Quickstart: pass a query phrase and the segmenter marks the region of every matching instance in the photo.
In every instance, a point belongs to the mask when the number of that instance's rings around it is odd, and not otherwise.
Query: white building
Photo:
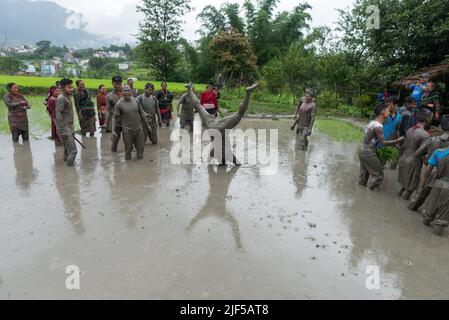
[[[129,68],[129,64],[127,63],[120,63],[119,66],[119,70],[128,70]]]

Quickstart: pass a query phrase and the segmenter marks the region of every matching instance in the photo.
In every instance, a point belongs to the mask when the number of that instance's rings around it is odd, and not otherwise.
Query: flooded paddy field
[[[244,120],[239,127],[279,129],[279,166],[276,175],[262,175],[259,166],[221,167],[202,165],[175,165],[170,162],[171,141],[169,129],[161,129],[159,146],[146,145],[144,161],[125,161],[122,142],[117,154],[110,153],[110,135],[82,139],[88,150],[79,149],[76,166],[70,169],[64,165],[62,148],[45,139],[32,139],[29,145],[13,145],[8,135],[0,135],[0,299],[366,299],[382,299],[449,298],[449,263],[448,236],[438,237],[423,225],[420,214],[406,210],[407,202],[396,197],[396,171],[386,170],[386,181],[377,193],[357,186],[359,167],[357,152],[359,143],[339,142],[319,132],[313,134],[308,151],[298,150],[295,134],[290,130],[290,122],[276,121]],[[66,267],[75,264],[81,271],[80,290],[67,290],[66,285]],[[373,266],[379,270],[380,288],[371,290],[366,286]]]

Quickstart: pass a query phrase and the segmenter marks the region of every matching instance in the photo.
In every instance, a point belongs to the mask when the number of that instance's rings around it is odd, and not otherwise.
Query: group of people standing
[[[398,149],[399,153],[398,161],[393,159],[391,169],[398,169],[398,180],[400,187],[397,195],[408,201],[415,192],[416,196],[410,204],[409,209],[416,211],[425,204],[424,217],[424,224],[433,225],[435,234],[441,234],[442,230],[448,226],[449,210],[449,115],[441,116],[441,108],[438,94],[434,89],[434,83],[430,82],[422,76],[417,83],[407,86],[413,91],[412,95],[406,98],[403,107],[398,107],[399,100],[397,96],[389,96],[375,107],[375,119],[369,123],[365,130],[363,142],[359,152],[360,166],[360,173],[359,184],[373,190],[377,189],[382,183],[384,179],[384,162],[380,156],[384,148],[393,147]]]
[[[153,83],[146,83],[144,93],[139,95],[138,91],[134,86],[134,79],[130,78],[123,84],[122,76],[113,76],[112,81],[113,90],[108,93],[105,85],[100,85],[96,98],[97,108],[83,80],[76,80],[74,89],[73,80],[64,78],[49,89],[48,95],[44,102],[51,120],[51,137],[57,146],[64,146],[64,159],[68,166],[73,166],[77,153],[76,140],[74,126],[74,116],[73,105],[77,114],[82,136],[95,137],[97,118],[102,133],[111,133],[111,152],[117,152],[118,145],[122,136],[125,146],[125,159],[130,161],[132,152],[136,150],[138,159],[143,159],[144,145],[148,139],[154,144],[158,144],[158,128],[165,124],[168,128],[172,119],[174,94],[168,90],[167,82],[162,82],[160,90],[156,91]],[[8,109],[8,119],[14,143],[18,142],[21,135],[24,142],[29,140],[29,132],[27,110],[31,109],[31,105],[19,91],[18,85],[10,82],[7,86],[8,93],[4,97],[4,101]],[[182,129],[189,124],[191,133],[193,129],[194,109],[195,102],[187,91],[179,100],[177,111]],[[209,85],[206,90],[200,97],[201,105],[212,117],[217,117],[219,108],[219,90],[221,84],[215,86]]]

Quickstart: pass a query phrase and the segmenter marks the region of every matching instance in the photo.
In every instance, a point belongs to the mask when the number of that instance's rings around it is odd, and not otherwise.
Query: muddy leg
[[[22,130],[21,132],[22,138],[24,142],[29,141],[29,133],[28,129],[26,130]]]
[[[196,96],[193,91],[193,86],[194,85],[190,84],[186,86],[188,93],[191,99],[195,109],[199,114],[202,121],[204,125],[208,128],[208,122],[216,119],[211,115],[210,115],[202,105]]]
[[[360,160],[360,170],[359,181],[359,185],[364,186],[365,186],[368,184],[369,178],[369,173],[364,164],[361,158]]]
[[[254,84],[246,89],[246,93],[245,97],[240,106],[239,109],[238,113],[242,116],[244,116],[249,106],[249,103],[252,92],[258,87],[258,84]],[[228,128],[231,129],[233,128]]]
[[[415,211],[419,209],[425,202],[430,193],[432,188],[428,186],[427,186],[423,188],[423,189],[416,200],[411,203],[408,207],[409,210]]]
[[[123,139],[125,146],[125,160],[129,161],[130,160],[132,159],[132,152],[134,148],[133,139],[132,133],[129,131],[125,129],[124,131],[123,129]]]
[[[143,159],[144,151],[144,146],[145,144],[143,130],[140,130],[135,138],[134,144],[137,152],[137,159]]]
[[[74,166],[75,161],[77,153],[77,149],[75,141],[73,135],[70,135],[66,136],[67,156],[67,166]]]
[[[20,134],[19,130],[16,128],[12,129],[11,130],[12,138],[13,142],[17,143],[19,142]]]
[[[411,190],[406,190],[403,195],[402,198],[405,200],[409,200],[411,196],[413,193],[413,191]]]
[[[114,130],[114,132],[111,138],[112,140],[111,151],[113,152],[117,152],[118,144],[120,140],[120,137],[122,133],[122,127],[116,127]]]

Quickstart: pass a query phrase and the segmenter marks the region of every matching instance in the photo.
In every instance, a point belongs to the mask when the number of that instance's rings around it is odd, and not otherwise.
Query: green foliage
[[[7,74],[13,74],[22,70],[26,67],[20,60],[14,57],[0,57],[0,73]]]
[[[138,38],[140,42],[139,48],[136,52],[143,63],[153,69],[160,78],[168,80],[173,78],[179,61],[181,57],[177,49],[181,31],[182,18],[186,13],[191,12],[190,1],[186,0],[142,0],[140,5],[137,6],[138,11],[144,15],[144,19],[139,23],[139,33]]]
[[[379,149],[378,150],[378,156],[382,163],[386,163],[388,161],[392,161],[392,162],[396,161],[399,157],[399,150],[396,148],[391,146],[387,146]]]
[[[327,90],[323,90],[315,97],[317,104],[319,108],[328,109],[336,109],[341,105],[344,103],[343,99],[335,92]]]
[[[239,83],[243,79],[246,83],[253,82],[257,70],[256,57],[253,52],[250,44],[247,38],[239,32],[234,29],[230,29],[227,31],[222,31],[217,34],[211,42],[209,46],[210,53],[216,65],[220,66],[220,71],[226,78],[230,80],[230,84],[235,83]]]

